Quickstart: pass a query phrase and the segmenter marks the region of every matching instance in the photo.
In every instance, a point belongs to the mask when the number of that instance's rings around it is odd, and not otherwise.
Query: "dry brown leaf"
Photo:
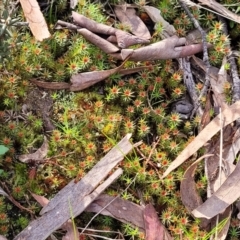
[[[217,191],[200,206],[194,210],[193,209],[192,213],[195,217],[211,219],[212,218],[218,214],[222,213],[226,208],[240,197],[240,162],[238,162],[235,169]]]
[[[158,216],[154,208],[151,204],[147,204],[144,209],[143,211],[143,215],[145,224],[145,230],[146,234],[145,239],[148,240],[172,240],[172,238],[167,231],[164,226],[159,220]]]
[[[72,11],[72,14],[73,22],[77,25],[87,29],[92,32],[108,35],[115,35],[117,29],[114,28],[101,23],[97,23],[97,22],[86,17],[76,12]]]
[[[112,196],[110,196],[106,194],[101,194],[94,202],[89,205],[85,211],[90,212],[97,212],[95,213],[101,212],[101,214],[112,217],[120,221],[125,223],[129,223],[140,229],[140,231],[144,231],[144,223],[142,213],[143,209],[144,208],[140,206],[127,200],[125,200],[119,197],[116,198]],[[111,202],[110,206],[108,203]]]
[[[120,50],[119,48],[112,44],[108,41],[91,32],[85,28],[82,28],[77,30],[78,34],[79,33],[86,39],[98,47],[104,52],[108,54],[108,53],[112,53],[117,52]]]
[[[160,10],[154,7],[150,6],[143,6],[143,8],[147,13],[148,15],[154,23],[161,23],[163,27],[163,32],[161,34],[162,38],[166,38],[170,36],[172,36],[176,34],[176,32],[175,28],[166,21],[164,19],[161,15],[161,14]]]
[[[131,53],[130,53],[119,67],[112,69],[100,71],[96,71],[80,73],[72,76],[71,79],[72,86],[71,84],[70,89],[72,91],[79,91],[89,87],[107,78],[113,74],[119,72],[123,67],[125,63],[128,59],[130,57]]]
[[[48,82],[42,81],[35,79],[31,79],[30,81],[36,85],[42,88],[56,90],[68,89],[70,88],[70,84],[69,83],[61,82]]]
[[[114,7],[114,11],[117,17],[120,21],[122,23],[130,27],[130,31],[136,36],[143,39],[150,39],[151,37],[151,36],[146,26],[142,21],[136,14],[136,11],[133,7],[124,9],[124,7],[120,5],[118,5]]]
[[[3,237],[5,236],[0,235],[0,240],[7,240],[7,238]]]
[[[42,40],[50,37],[50,33],[47,26],[46,22],[42,13],[39,6],[38,2],[35,0],[20,0],[21,5],[25,16],[29,25],[31,31],[34,36],[38,41],[42,41]]]
[[[28,154],[24,154],[19,156],[19,160],[22,162],[27,163],[31,161],[41,161],[45,159],[43,158],[47,155],[48,149],[48,141],[46,137],[44,135],[44,140],[42,145],[36,152]]]
[[[45,207],[49,202],[49,201],[46,197],[42,196],[32,193],[31,192],[32,197],[43,207]]]
[[[30,81],[34,84],[42,88],[56,90],[66,89],[70,89],[71,84],[64,82],[48,82],[42,81],[35,79],[31,79]],[[134,68],[126,69],[120,69],[118,73],[123,76],[139,72],[144,70],[148,68],[148,66],[143,66]],[[95,84],[95,81],[93,81],[93,84]],[[89,86],[91,86],[90,84]]]
[[[183,150],[180,154],[170,165],[163,175],[162,178],[166,177],[168,174],[179,166],[185,161],[200,148],[216,134],[220,129],[221,128],[220,119],[219,115],[218,115],[206,126],[190,144]],[[237,101],[237,102],[233,104],[222,112],[223,126],[224,127],[236,120],[236,119],[240,117],[240,101]]]
[[[74,226],[74,222],[73,224],[72,220],[69,220],[61,226],[61,230],[62,229],[65,231],[67,231],[65,235],[63,236],[62,240],[74,240],[79,238],[79,233],[77,228],[75,227]],[[84,237],[84,234],[83,235]]]
[[[190,214],[195,208],[196,208],[202,204],[203,202],[196,189],[195,176],[195,171],[199,162],[205,157],[213,155],[211,154],[206,154],[198,159],[186,170],[184,174],[183,179],[181,182],[180,189],[181,198],[182,202]],[[206,229],[210,222],[203,219],[202,218],[200,224],[202,228]]]
[[[202,159],[208,156],[212,156],[212,154],[206,154],[198,159],[192,164],[188,167],[183,176],[180,187],[180,191],[181,199],[184,205],[189,212],[193,211],[194,209],[203,203],[202,199],[201,198],[197,192],[196,188],[195,179],[194,175],[198,164]]]
[[[123,49],[136,44],[144,44],[149,43],[149,40],[143,39],[136,36],[134,36],[126,32],[119,30],[117,30],[115,34],[117,43],[119,47]]]
[[[152,61],[156,60],[167,59],[180,58],[192,55],[202,51],[202,44],[197,44],[185,46],[183,46],[186,42],[186,38],[178,38],[177,36],[173,36],[163,40],[144,47],[140,47],[140,48],[134,50],[130,49],[122,49],[121,53],[119,53],[109,54],[114,58],[122,60],[125,59],[126,55],[128,55],[130,51],[133,51],[132,55],[129,59],[129,60],[134,61]]]
[[[126,32],[114,28],[101,23],[98,23],[82,15],[75,12],[72,12],[72,16],[75,24],[82,27],[83,28],[85,28],[91,32],[108,35],[110,35],[109,39],[115,39],[118,45],[118,47],[122,48],[126,48],[129,46],[136,44],[140,44],[149,43],[149,40],[143,39]],[[110,43],[114,41],[110,40]]]
[[[194,178],[195,171],[198,163],[204,158],[210,156],[214,155],[212,154],[206,154],[197,160],[186,170],[184,174],[183,179],[181,182],[180,191],[181,195],[181,199],[183,203],[187,209],[190,213],[196,208],[202,204],[202,200],[198,194],[196,190],[196,188]],[[211,229],[214,229],[216,225],[216,219],[214,218],[210,220],[201,217],[199,226],[200,225],[201,229],[203,229],[207,231],[211,231]],[[224,227],[218,234],[218,238],[219,240],[223,240],[225,239],[228,232],[229,227],[230,223],[230,218],[229,218],[227,223]],[[230,217],[232,211],[230,207],[223,213],[224,214],[219,215],[219,222],[220,222],[228,217]],[[222,179],[223,182],[226,178],[224,180]]]

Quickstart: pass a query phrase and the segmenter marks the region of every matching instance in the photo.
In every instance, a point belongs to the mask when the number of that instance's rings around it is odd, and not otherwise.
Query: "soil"
[[[55,129],[55,127],[52,122],[51,119],[52,109],[53,105],[53,101],[50,95],[50,92],[44,91],[46,90],[41,90],[38,88],[34,88],[29,91],[29,92],[26,99],[25,104],[27,111],[31,111],[37,115],[38,117],[42,118],[43,122],[44,129],[46,132],[50,132]]]

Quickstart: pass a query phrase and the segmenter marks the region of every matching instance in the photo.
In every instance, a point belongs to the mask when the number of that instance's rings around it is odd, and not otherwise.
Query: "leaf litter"
[[[136,15],[135,9],[122,5],[114,8],[116,14],[122,23],[130,26],[130,30],[134,35],[128,33],[96,22],[74,12],[72,14],[74,22],[73,28],[77,29],[78,33],[107,53],[116,58],[124,61],[120,66],[113,69],[88,73],[81,73],[74,75],[71,79],[71,83],[44,83],[43,81],[33,80],[36,85],[51,89],[69,89],[72,91],[80,91],[122,70],[124,64],[127,60],[136,61],[140,61],[166,59],[185,57],[202,51],[202,44],[196,44],[185,46],[186,39],[173,36],[176,30],[164,20],[160,16],[158,9],[148,6],[143,7],[155,24],[161,21],[167,30],[164,36],[171,37],[165,40],[134,50],[126,48],[132,45],[139,44],[148,44],[151,37],[146,27]],[[228,172],[222,181],[223,183],[215,193],[215,190],[208,200],[203,203],[196,192],[194,181],[194,175],[198,162],[197,160],[185,172],[184,179],[181,183],[181,192],[182,200],[187,209],[196,217],[211,219],[217,215],[223,213],[225,217],[231,214],[230,206],[240,195],[234,193],[239,192],[239,173],[239,164],[235,166],[231,163],[227,162]],[[200,148],[206,144],[220,129],[219,116],[213,119],[170,165],[166,172],[162,175],[165,177],[184,162]],[[223,92],[223,85],[228,77],[222,68],[218,75],[218,80],[214,77],[210,78],[212,88],[214,93],[215,103],[223,109],[224,127],[231,123],[240,117],[239,110],[240,106],[238,101],[231,106],[229,108],[225,102]],[[159,221],[156,213],[152,205],[148,204],[143,211],[143,217],[147,240],[160,239],[172,239]],[[40,10],[34,13],[38,16],[36,22],[33,17],[33,12],[29,14],[29,6],[24,5],[23,8],[31,29],[36,39],[41,40],[50,36],[46,26],[45,20],[40,15]],[[20,155],[20,160],[26,163],[32,160],[44,159],[48,148],[47,141],[44,137],[44,144],[34,153],[30,154]],[[228,155],[232,162],[235,156],[234,153],[238,151],[239,132],[235,131],[234,135],[235,139],[234,143],[229,144],[225,154]],[[109,39],[117,42],[117,46],[102,38],[94,33],[102,33],[109,35]],[[68,239],[73,237],[73,229],[71,224],[66,227],[69,234]],[[40,196],[33,196],[36,200],[44,205],[48,202]],[[226,231],[218,238],[225,239]],[[75,6],[77,1],[71,1],[71,6]],[[186,194],[188,189],[191,189],[191,196]],[[127,222],[131,216],[125,216]],[[101,198],[104,203],[104,198],[109,198],[106,196]],[[114,215],[111,209],[108,213]],[[123,216],[119,216],[118,219],[123,219]],[[39,32],[34,32],[37,27]],[[118,210],[120,206],[124,203],[119,203]],[[228,131],[225,135],[229,135]]]

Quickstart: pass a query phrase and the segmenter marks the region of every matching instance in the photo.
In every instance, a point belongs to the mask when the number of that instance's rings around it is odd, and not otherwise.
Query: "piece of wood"
[[[64,199],[67,199],[66,204],[67,202],[68,206],[64,204],[65,201],[63,201],[63,206],[59,206],[46,214],[30,223],[27,228],[26,228],[16,237],[13,239],[23,240],[21,239],[28,240],[36,239],[41,240],[45,240],[51,233],[59,228],[62,228],[63,224],[70,218],[75,217],[81,213],[90,204],[115,180],[122,174],[122,169],[119,168],[105,181],[91,193],[87,195],[80,198],[72,199],[68,198],[68,195],[64,196]],[[83,195],[79,193],[75,195]]]
[[[35,38],[39,41],[43,41],[42,40],[50,37],[51,36],[46,22],[44,17],[41,11],[38,3],[37,0],[20,0],[20,3],[22,7],[23,11],[27,21],[29,24],[30,29]]]
[[[43,208],[40,214],[44,215],[38,219],[33,221],[20,233],[13,240],[18,240],[22,239],[29,240],[35,239],[42,240],[46,239],[51,233],[59,228],[70,218],[78,216],[107,186],[111,184],[112,181],[118,177],[122,170],[117,170],[114,175],[111,175],[108,180],[99,186],[99,183],[103,181],[108,176],[110,171],[123,159],[125,155],[131,151],[135,145],[131,144],[129,140],[132,134],[127,134],[119,143],[96,164],[78,183],[74,183],[74,179],[65,187],[51,200],[47,206]]]

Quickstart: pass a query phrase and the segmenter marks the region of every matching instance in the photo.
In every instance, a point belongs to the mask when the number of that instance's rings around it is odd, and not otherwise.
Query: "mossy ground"
[[[28,191],[51,198],[71,180],[75,178],[80,179],[121,139],[128,133],[132,133],[133,142],[142,140],[143,144],[135,151],[127,156],[121,164],[125,173],[107,190],[108,194],[115,195],[121,190],[125,189],[138,173],[134,184],[121,197],[139,203],[138,189],[142,192],[143,200],[147,202],[152,201],[159,214],[159,218],[166,226],[175,239],[203,239],[206,233],[199,229],[198,222],[191,217],[182,204],[179,192],[179,183],[185,170],[191,161],[183,165],[162,181],[160,177],[169,164],[197,134],[197,128],[200,120],[197,116],[190,120],[182,120],[179,115],[171,111],[171,104],[182,97],[186,91],[181,74],[175,60],[144,62],[139,64],[148,67],[146,71],[126,77],[115,74],[105,81],[78,93],[63,90],[57,91],[38,90],[52,99],[52,108],[46,112],[55,129],[50,132],[45,129],[46,109],[24,107],[29,100],[29,93],[37,88],[29,81],[33,78],[51,82],[68,82],[72,74],[85,71],[110,69],[119,66],[118,62],[114,60],[76,33],[69,30],[54,30],[54,25],[57,19],[71,21],[68,1],[61,0],[56,3],[42,5],[42,9],[48,22],[52,37],[42,42],[37,42],[25,28],[11,28],[12,36],[4,36],[5,41],[2,46],[7,54],[3,56],[0,68],[1,77],[0,82],[0,142],[11,150],[1,158],[0,180],[9,190],[10,194],[25,207],[34,212],[34,216],[23,210],[19,210],[3,197],[0,198],[0,233],[11,238],[27,226],[30,220],[38,214],[40,208]],[[239,24],[229,23],[231,30],[228,38],[221,33],[216,16],[208,12],[192,7],[193,14],[203,26],[210,29],[208,39],[219,48],[210,50],[210,63],[218,67],[227,51],[227,45],[230,37],[238,44]],[[150,3],[161,9],[164,18],[174,25],[179,35],[183,36],[194,27],[191,22],[175,1],[165,0]],[[132,228],[108,217],[98,216],[92,224],[91,228],[99,229],[120,230],[128,239],[140,239],[142,235]],[[99,22],[108,24],[108,16],[101,4],[83,1],[79,2],[76,10],[86,16]],[[49,147],[47,159],[44,163],[20,163],[18,155],[35,151],[43,142],[44,134],[49,138]],[[201,194],[205,197],[206,179],[200,166],[198,173],[197,185]],[[75,220],[78,227],[84,227],[91,218],[91,214],[85,213]],[[231,228],[230,239],[237,235],[236,222]],[[135,67],[137,63],[127,62],[125,68]],[[226,86],[226,93],[231,102],[231,91]],[[156,33],[153,42],[161,40]],[[21,18],[22,14],[20,10],[16,14]],[[105,10],[110,7],[106,3]],[[202,86],[198,84],[198,91]]]

